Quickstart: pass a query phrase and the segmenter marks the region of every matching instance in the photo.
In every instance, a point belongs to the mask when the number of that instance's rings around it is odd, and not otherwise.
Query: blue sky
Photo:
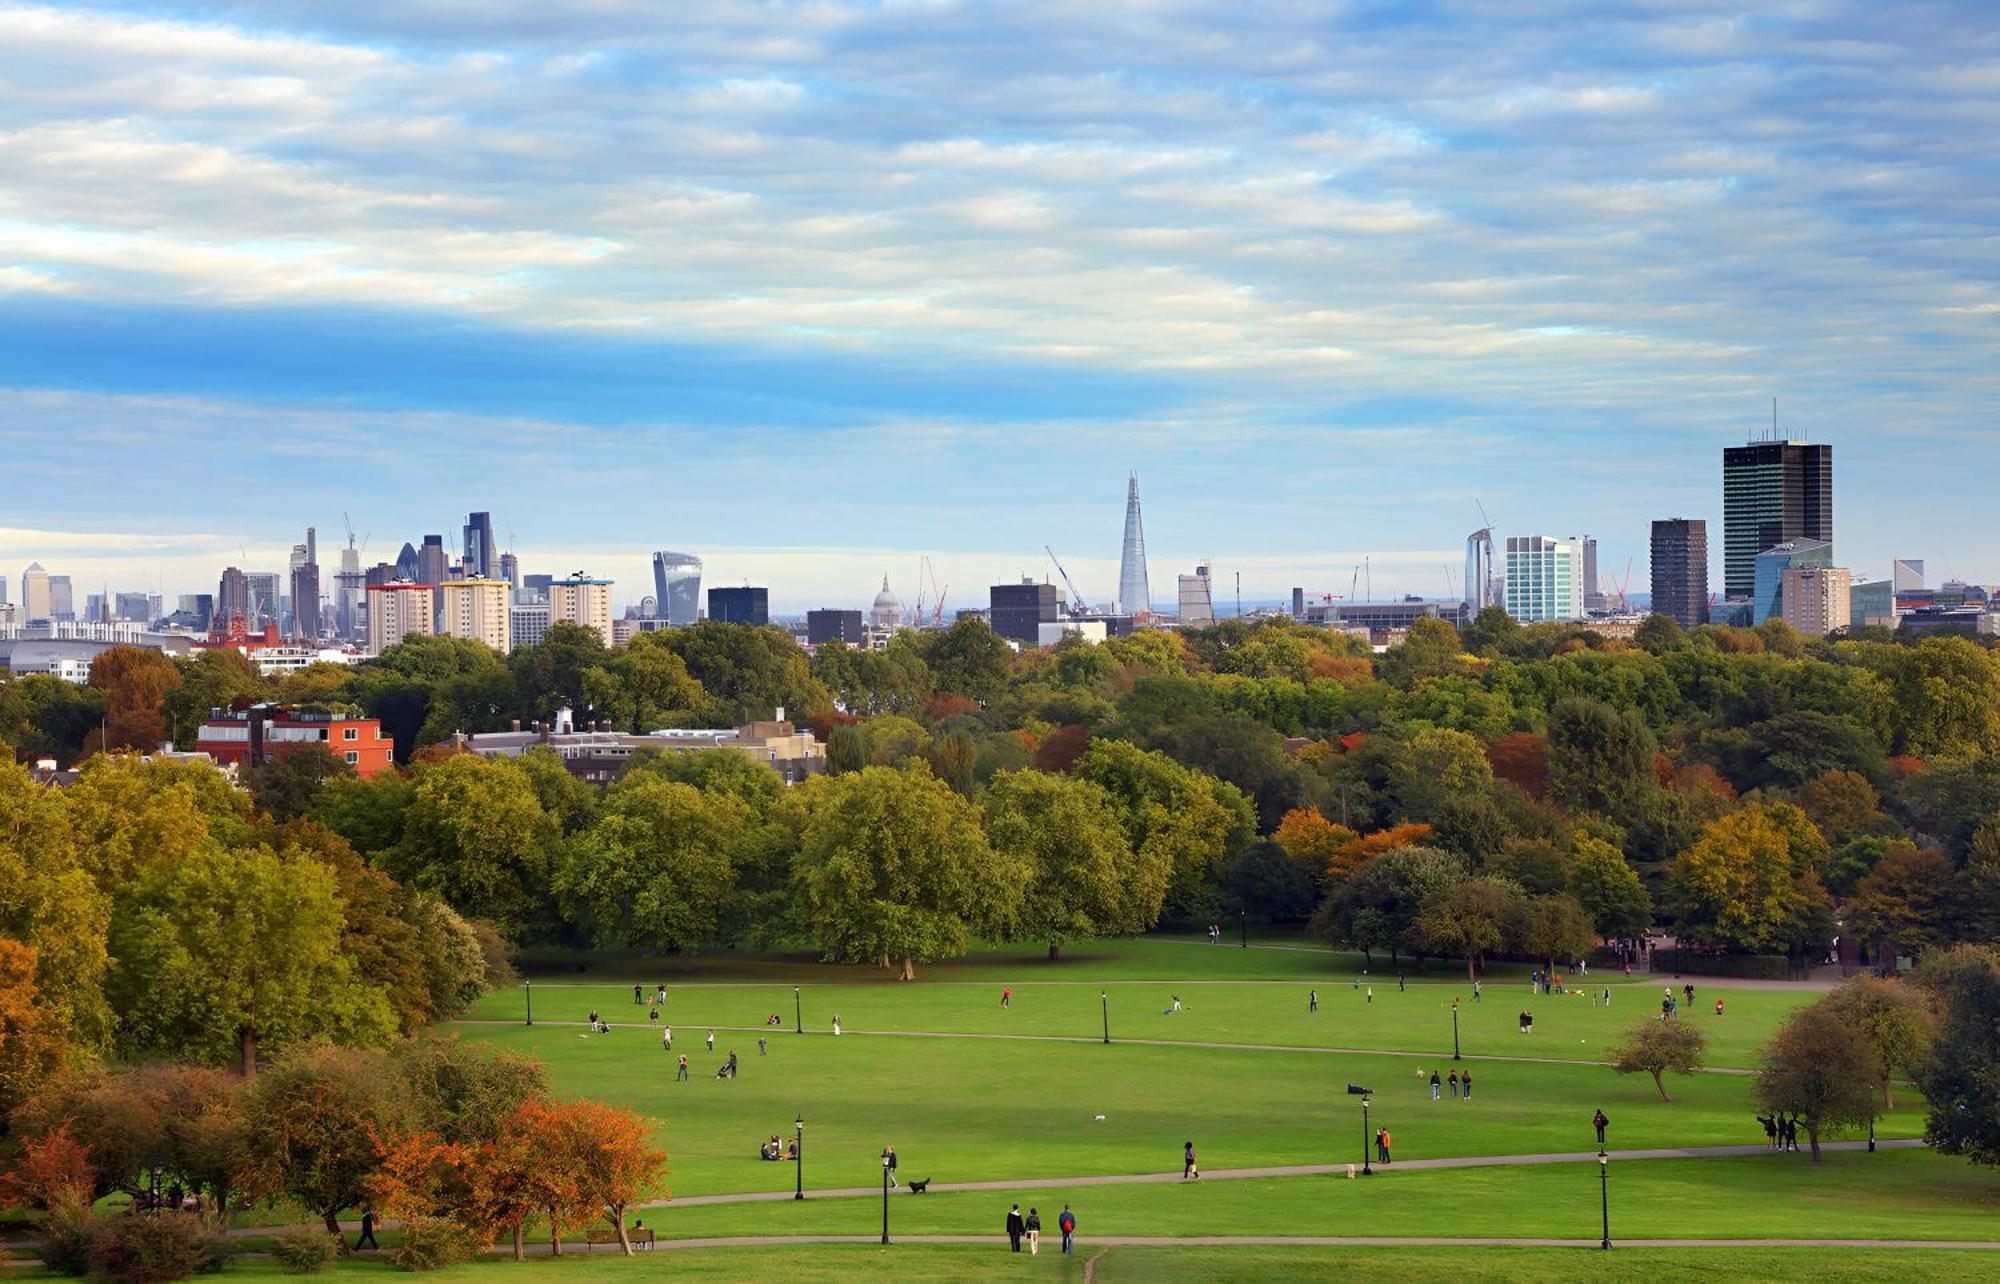
[[[214,6],[0,4],[0,575],[36,559],[89,585],[208,588],[224,561],[274,566],[308,521],[334,544],[343,511],[370,537],[369,560],[488,508],[532,569],[588,569],[643,592],[648,548],[702,551],[714,582],[769,582],[781,607],[865,602],[885,570],[906,594],[926,553],[964,605],[992,578],[1045,571],[1052,543],[1091,596],[1113,590],[1125,471],[1141,471],[1156,590],[1204,555],[1254,597],[1346,588],[1366,555],[1376,591],[1442,593],[1483,501],[1501,533],[1596,534],[1606,575],[1644,587],[1650,518],[1720,515],[1719,450],[1768,423],[1772,395],[1789,430],[1836,444],[1836,554],[1868,576],[1905,554],[1962,577],[2000,581],[1989,499],[2000,395],[2000,32],[1985,4],[1421,3],[754,3],[731,0],[250,0]]]

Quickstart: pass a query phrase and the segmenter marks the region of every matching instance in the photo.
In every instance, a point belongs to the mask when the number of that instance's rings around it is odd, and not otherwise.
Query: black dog
[[[910,1191],[918,1194],[925,1193],[928,1187],[931,1183],[931,1179],[925,1179],[920,1181],[916,1180],[912,1180],[908,1184]]]

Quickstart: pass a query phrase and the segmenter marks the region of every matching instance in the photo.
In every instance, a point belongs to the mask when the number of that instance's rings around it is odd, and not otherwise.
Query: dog
[[[924,1179],[922,1180],[913,1180],[908,1183],[909,1190],[913,1193],[918,1194],[926,1193],[928,1187],[931,1183],[931,1179]]]

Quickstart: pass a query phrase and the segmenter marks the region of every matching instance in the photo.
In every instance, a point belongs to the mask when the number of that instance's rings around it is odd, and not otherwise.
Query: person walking
[[[1069,1204],[1065,1203],[1058,1220],[1058,1224],[1062,1239],[1061,1251],[1065,1256],[1074,1252],[1074,1235],[1076,1227],[1076,1220]]]
[[[1441,1099],[1441,1089],[1442,1081],[1437,1071],[1433,1070],[1429,1080],[1431,1096],[1434,1103]]]
[[[656,1006],[649,1008],[649,1021],[655,1024],[659,1024],[660,1016],[659,1010]]]
[[[1199,1170],[1197,1157],[1193,1143],[1191,1140],[1184,1142],[1184,1160],[1183,1181],[1190,1178],[1199,1179]]]
[[[1037,1209],[1031,1206],[1024,1224],[1028,1242],[1030,1255],[1038,1255],[1041,1224]]]
[[[686,1055],[682,1054],[678,1056],[676,1081],[685,1081],[689,1080],[689,1063]]]
[[[893,1144],[884,1147],[883,1157],[889,1185],[891,1189],[899,1188],[897,1173],[898,1165],[898,1158]]]
[[[1461,1085],[1463,1092],[1463,1100],[1469,1101],[1471,1096],[1472,1078],[1469,1069],[1461,1072]]]
[[[1592,1121],[1595,1131],[1600,1155],[1605,1154],[1606,1130],[1610,1121],[1600,1108],[1595,1113]]]
[[[837,1013],[832,1016],[832,1032],[835,1037],[839,1037],[842,1033],[841,1020]]]
[[[660,984],[656,989],[655,996],[655,1002],[663,1006],[667,999],[667,991],[665,986]]]
[[[1398,992],[1406,992],[1405,974],[1399,971],[1397,975],[1398,987]]]
[[[1171,1012],[1177,1014],[1183,1011],[1183,1005],[1179,995],[1175,994],[1171,996]]]
[[[1372,985],[1366,988],[1366,1002],[1372,1005]]]
[[[1449,1076],[1449,1083],[1450,1095],[1455,1099],[1460,1098],[1460,1078],[1457,1070],[1453,1069]]]
[[[1003,987],[1000,1004],[1003,1009],[1007,1009],[1011,1007],[1011,986]]]
[[[767,1038],[761,1035],[758,1040],[758,1049],[760,1058],[767,1056]]]
[[[715,1044],[715,1031],[713,1027],[709,1027],[707,1031],[706,1040],[706,1047],[708,1051],[712,1052]]]
[[[662,1048],[664,1052],[672,1052],[672,1034],[671,1025],[662,1026]]]
[[[1392,1133],[1385,1127],[1380,1130],[1380,1162],[1387,1164],[1392,1163]]]
[[[1025,1221],[1021,1214],[1018,1204],[1014,1204],[1007,1215],[1005,1223],[1005,1229],[1010,1243],[1011,1251],[1017,1253],[1021,1252],[1021,1243],[1025,1228]]]
[[[1479,979],[1474,979],[1472,986],[1473,997],[1476,1004],[1481,998],[1481,983]]]
[[[1316,1013],[1318,1006],[1318,1002],[1316,989],[1309,989],[1309,1013]]]
[[[374,1232],[378,1220],[372,1208],[364,1208],[360,1223],[360,1231],[353,1251],[358,1252],[364,1248],[379,1249]]]
[[[1715,1016],[1719,1018],[1724,1015],[1724,999],[1719,995],[1715,1001],[1714,1008]]]

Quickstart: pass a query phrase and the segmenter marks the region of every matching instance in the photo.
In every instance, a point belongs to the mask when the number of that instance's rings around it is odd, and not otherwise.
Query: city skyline
[[[785,611],[852,600],[929,553],[948,583],[1044,574],[1051,544],[1092,597],[1116,595],[1119,483],[1144,475],[1153,589],[1207,557],[1261,598],[1338,589],[1367,555],[1378,595],[1443,594],[1484,503],[1496,534],[1593,534],[1604,574],[1645,579],[1649,521],[1670,514],[1722,522],[1715,453],[1764,429],[1776,395],[1784,434],[1839,445],[1843,476],[1840,560],[1864,575],[1922,555],[1940,577],[2000,581],[1974,488],[1935,485],[1993,447],[1991,174],[1976,160],[1994,113],[1993,79],[1948,23],[1908,23],[1855,4],[1748,15],[1695,3],[1652,18],[1558,2],[1528,15],[1416,8],[1036,12],[977,5],[703,8],[672,23],[639,9],[545,17],[530,7],[297,3],[232,6],[227,21],[172,5],[0,6],[2,191],[19,213],[0,223],[0,441],[12,483],[0,566],[38,560],[84,584],[208,591],[224,563],[278,570],[306,524],[461,547],[465,513],[485,511],[543,571],[589,566],[638,598],[662,543],[703,554],[709,583],[764,582]],[[813,513],[812,538],[771,538],[772,503]]]

